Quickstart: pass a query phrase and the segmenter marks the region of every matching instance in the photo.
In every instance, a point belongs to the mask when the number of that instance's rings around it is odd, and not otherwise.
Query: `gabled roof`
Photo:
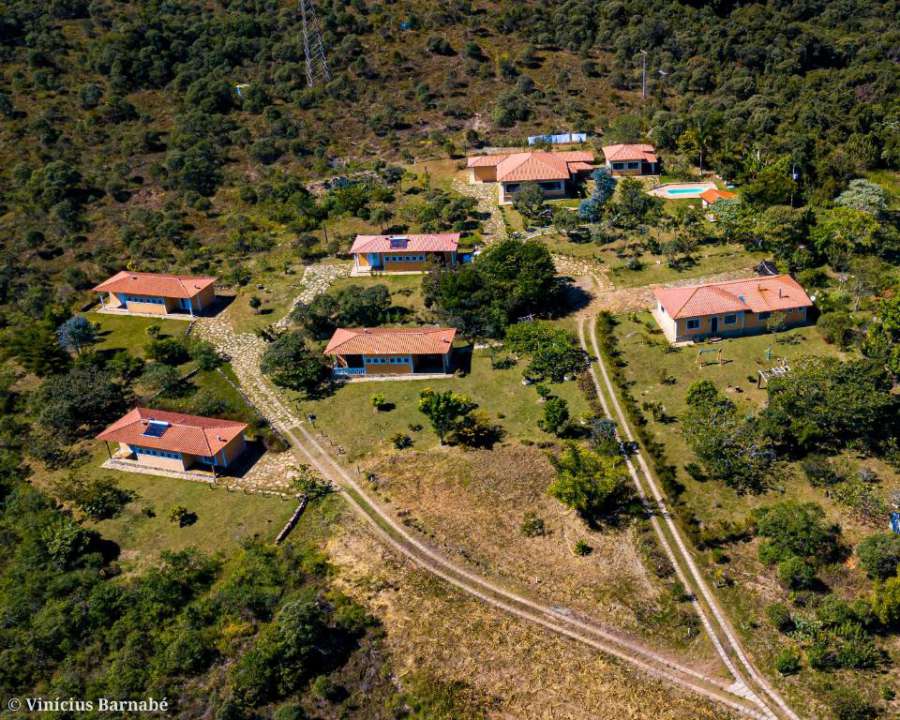
[[[451,350],[457,329],[449,328],[425,328],[340,328],[335,331],[324,351],[326,355],[341,355],[354,354],[377,355],[407,354],[412,355],[435,354],[445,354]]]
[[[93,288],[93,292],[108,292],[131,293],[140,295],[175,298],[192,298],[205,289],[216,282],[216,278],[204,276],[195,276],[122,271]]]
[[[567,180],[576,172],[593,169],[593,153],[585,151],[570,151],[558,152],[536,151],[499,155],[477,156],[467,158],[467,168],[497,166],[497,181],[502,182],[519,182],[561,180]]]
[[[649,163],[656,163],[657,159],[654,146],[647,144],[614,144],[602,148],[606,161],[610,162],[637,161],[643,161]]]
[[[445,233],[443,234],[396,235],[357,235],[350,250],[351,254],[374,252],[404,251],[415,252],[452,252],[457,250],[460,233]],[[399,245],[405,240],[405,245]]]
[[[713,283],[703,285],[653,289],[654,295],[670,317],[677,319],[703,316],[737,311],[770,312],[812,306],[812,302],[802,287],[789,274]]]
[[[233,439],[244,432],[248,425],[238,422],[139,407],[132,410],[100,433],[96,439],[132,444],[150,448],[210,457],[219,452]],[[151,421],[155,421],[157,427],[163,431],[158,436],[146,434]]]
[[[706,201],[707,203],[712,204],[721,200],[730,200],[737,197],[736,193],[711,187],[700,194],[700,198]]]

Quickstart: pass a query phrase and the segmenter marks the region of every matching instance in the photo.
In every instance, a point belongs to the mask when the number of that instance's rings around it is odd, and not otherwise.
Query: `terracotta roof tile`
[[[457,250],[460,233],[445,233],[443,234],[396,235],[357,235],[350,250],[351,254],[374,252],[407,251],[412,252],[452,252]],[[400,247],[395,244],[405,239],[407,241],[405,246]]]
[[[108,292],[131,293],[140,295],[175,298],[192,298],[205,289],[216,282],[216,277],[195,276],[122,271],[93,288],[93,292]]]
[[[132,444],[150,448],[203,456],[211,456],[219,452],[230,442],[247,428],[246,424],[232,421],[139,407],[132,410],[100,433],[96,439]],[[159,436],[144,434],[151,420],[169,424]]]
[[[570,151],[558,152],[537,151],[533,152],[512,153],[507,155],[475,156],[467,159],[467,167],[484,167],[497,166],[497,180],[501,182],[519,182],[559,180],[568,180],[574,172],[593,169],[593,153],[585,151]]]
[[[377,355],[402,355],[445,354],[450,351],[457,331],[452,328],[340,328],[335,331],[324,352],[328,355],[364,354]]]
[[[730,200],[737,197],[736,193],[715,188],[711,188],[701,193],[700,197],[708,203],[712,204],[720,200]]]
[[[740,311],[769,312],[812,306],[812,302],[801,286],[790,275],[778,275],[693,286],[654,289],[654,295],[672,318],[694,317]]]
[[[638,160],[650,163],[656,163],[657,159],[654,146],[647,144],[616,144],[602,147],[605,159],[609,162],[635,161]]]

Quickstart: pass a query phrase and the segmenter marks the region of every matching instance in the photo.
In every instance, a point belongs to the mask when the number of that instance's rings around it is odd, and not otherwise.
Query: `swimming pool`
[[[649,191],[650,193],[659,197],[671,199],[687,199],[698,198],[704,191],[716,187],[714,183],[710,182],[699,182],[697,183],[682,183],[663,185]]]

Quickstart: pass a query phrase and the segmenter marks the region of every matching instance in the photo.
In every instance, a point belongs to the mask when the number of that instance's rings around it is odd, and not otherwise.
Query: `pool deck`
[[[701,193],[709,189],[715,189],[716,185],[712,182],[699,182],[695,183],[672,183],[659,186],[648,191],[651,195],[671,200],[686,199],[694,199],[699,197]],[[670,191],[679,191],[674,193]]]

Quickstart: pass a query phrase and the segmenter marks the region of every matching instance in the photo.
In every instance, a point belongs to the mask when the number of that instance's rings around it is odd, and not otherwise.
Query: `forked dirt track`
[[[775,688],[756,669],[744,650],[739,639],[697,565],[674,518],[669,511],[657,480],[647,464],[640,448],[631,455],[623,453],[629,472],[641,498],[651,511],[651,521],[662,546],[676,568],[679,578],[693,593],[695,607],[720,657],[735,681],[732,690],[754,703],[766,717],[800,720],[799,716],[790,708]],[[594,316],[581,316],[578,322],[579,337],[582,347],[592,358],[590,373],[606,416],[617,421],[621,439],[634,442],[634,435],[619,402],[597,342]],[[585,336],[585,321],[589,324],[591,346],[589,350]],[[603,379],[602,388],[595,369],[595,363]],[[641,469],[638,474],[633,458]]]
[[[539,625],[553,632],[585,644],[638,668],[649,675],[700,695],[747,717],[764,720],[777,717],[739,680],[729,685],[719,678],[683,665],[625,636],[564,608],[548,605],[509,590],[449,560],[414,536],[362,488],[353,475],[330,454],[279,397],[277,392],[260,373],[257,362],[240,362],[233,364],[236,374],[258,408],[289,440],[298,459],[315,467],[321,475],[338,487],[349,504],[371,527],[378,537],[397,552],[462,591],[506,612]],[[248,346],[256,337],[239,335],[225,328],[220,318],[216,333],[209,334],[222,351],[231,354],[236,346]],[[798,720],[794,714],[784,714],[792,720]]]

